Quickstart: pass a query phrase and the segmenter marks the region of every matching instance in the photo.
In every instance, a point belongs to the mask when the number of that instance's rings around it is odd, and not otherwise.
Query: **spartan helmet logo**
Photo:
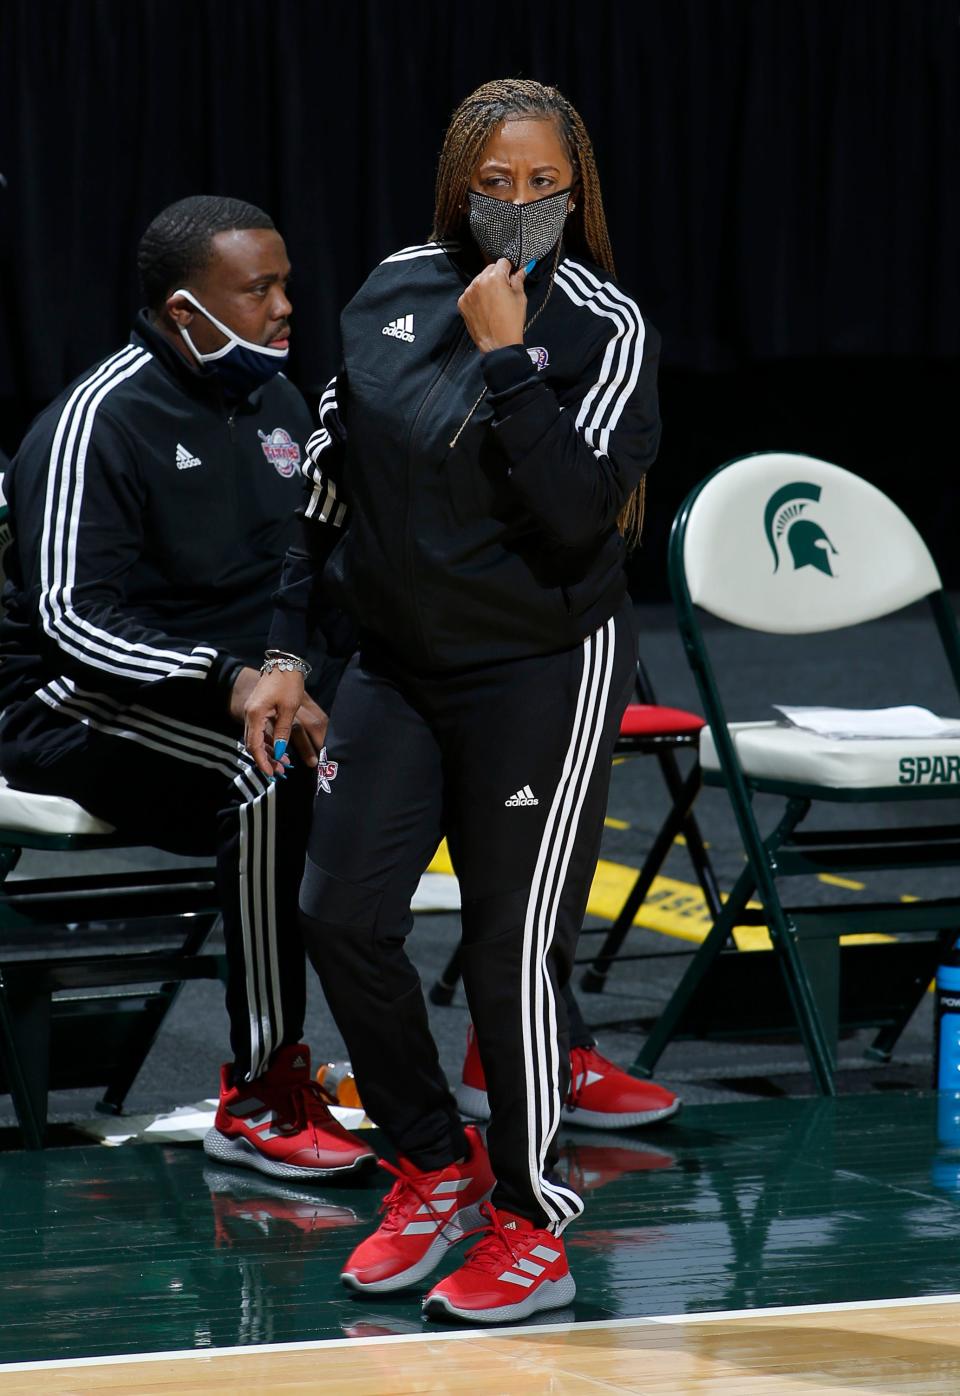
[[[778,571],[780,559],[779,543],[784,537],[792,555],[795,571],[805,566],[811,566],[833,577],[830,555],[837,555],[837,551],[821,526],[807,515],[810,505],[819,501],[822,487],[805,482],[795,482],[782,487],[772,495],[765,508],[764,519],[765,532],[774,557],[774,572]]]

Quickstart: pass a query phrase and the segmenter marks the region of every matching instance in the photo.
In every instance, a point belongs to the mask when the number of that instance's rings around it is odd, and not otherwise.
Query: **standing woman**
[[[361,647],[345,672],[333,707],[300,900],[307,947],[348,1050],[363,1103],[399,1155],[380,1225],[347,1260],[342,1280],[363,1293],[392,1290],[419,1283],[468,1228],[480,1226],[483,1238],[423,1300],[427,1314],[499,1322],[568,1303],[576,1292],[560,1236],[583,1202],[554,1175],[556,1133],[569,1072],[562,987],[567,982],[600,844],[612,753],[635,664],[636,645],[623,563],[641,522],[644,474],[656,455],[659,427],[655,380],[658,338],[616,281],[592,147],[580,116],[557,90],[531,81],[510,79],[483,85],[456,109],[441,149],[432,240],[390,255],[371,275],[342,315],[343,368],[321,397],[320,427],[310,444],[301,542],[288,553],[264,675],[247,709],[247,744],[264,773],[276,772],[303,689],[301,672],[328,557],[327,581],[341,586],[360,627]],[[461,886],[464,984],[488,1085],[491,1120],[486,1141],[461,1123],[430,1033],[419,978],[404,949],[416,883],[445,833]]]

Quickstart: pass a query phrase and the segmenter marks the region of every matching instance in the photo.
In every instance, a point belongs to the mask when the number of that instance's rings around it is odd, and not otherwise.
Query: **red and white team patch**
[[[300,448],[285,429],[278,427],[268,434],[258,430],[262,450],[266,458],[276,469],[281,476],[290,478],[299,467],[301,459]]]
[[[328,759],[326,747],[324,747],[319,754],[317,773],[317,793],[322,791],[328,794],[332,793],[330,782],[336,778],[338,771],[338,762]]]

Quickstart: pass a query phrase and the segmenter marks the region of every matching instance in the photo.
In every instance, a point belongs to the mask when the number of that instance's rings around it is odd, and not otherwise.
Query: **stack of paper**
[[[790,725],[826,738],[837,739],[931,739],[960,738],[960,718],[949,719],[937,716],[924,707],[906,706],[864,710],[810,706],[792,707],[772,705]]]

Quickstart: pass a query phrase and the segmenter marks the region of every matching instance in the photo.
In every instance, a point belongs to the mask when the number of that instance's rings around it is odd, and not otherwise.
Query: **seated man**
[[[227,1004],[233,1060],[222,1069],[219,1110],[204,1147],[217,1160],[287,1177],[318,1178],[347,1173],[373,1158],[373,1152],[338,1126],[311,1077],[309,1051],[301,1042],[305,1007],[305,963],[296,913],[317,760],[326,729],[323,681],[331,688],[337,673],[315,672],[293,736],[298,758],[279,800],[276,785],[259,773],[240,742],[243,705],[263,659],[276,581],[301,489],[299,465],[312,426],[306,403],[279,371],[287,356],[291,308],[285,289],[290,269],[284,244],[266,213],[234,199],[193,196],[164,209],[144,232],[137,260],[148,308],[140,313],[128,344],[84,374],[35,420],[3,481],[13,528],[0,639],[0,770],[18,789],[70,797],[131,841],[187,855],[216,851],[228,964]]]

